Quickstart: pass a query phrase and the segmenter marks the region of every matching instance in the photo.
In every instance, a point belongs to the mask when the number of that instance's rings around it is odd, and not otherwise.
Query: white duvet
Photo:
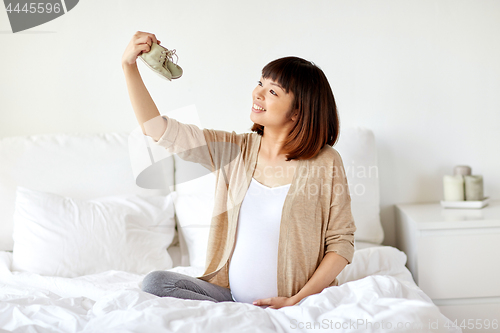
[[[186,300],[167,297],[162,298],[143,292],[140,287],[144,276],[118,271],[110,271],[71,279],[11,271],[12,253],[0,251],[0,332],[196,332],[448,332],[461,332],[461,329],[446,328],[448,320],[414,282],[409,271],[405,268],[406,257],[404,253],[390,246],[379,246],[356,250],[352,263],[339,276],[340,286],[326,288],[320,293],[305,298],[298,305],[276,309],[264,308],[244,303]],[[170,270],[198,277],[202,272],[192,267],[177,267]]]

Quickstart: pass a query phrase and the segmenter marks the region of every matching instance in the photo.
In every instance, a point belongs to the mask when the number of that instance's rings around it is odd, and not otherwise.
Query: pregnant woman
[[[153,43],[160,43],[154,34],[139,31],[133,36],[122,57],[122,65],[132,106],[144,135],[150,136],[155,143],[186,160],[199,163],[213,172],[216,179],[214,210],[209,236],[205,271],[202,276],[194,277],[167,271],[154,271],[145,276],[142,286],[143,291],[162,297],[171,297],[219,302],[228,301],[243,302],[276,309],[296,304],[307,296],[321,292],[324,288],[338,285],[337,276],[353,258],[355,225],[351,210],[351,200],[342,159],[333,146],[339,137],[339,120],[332,90],[323,71],[311,62],[295,57],[288,57],[275,60],[265,66],[253,92],[249,110],[252,123],[251,134],[199,128],[160,114],[141,78],[136,63],[137,56],[150,51]],[[225,98],[223,92],[217,98]]]

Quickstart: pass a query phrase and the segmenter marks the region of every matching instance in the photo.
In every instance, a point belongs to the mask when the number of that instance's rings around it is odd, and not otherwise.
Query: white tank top
[[[282,210],[286,196],[291,184],[271,188],[263,185],[253,178],[241,205],[239,214],[236,241],[234,251],[229,266],[228,277],[233,300],[238,302],[251,303],[257,299],[273,297],[277,297],[277,266],[279,235]]]

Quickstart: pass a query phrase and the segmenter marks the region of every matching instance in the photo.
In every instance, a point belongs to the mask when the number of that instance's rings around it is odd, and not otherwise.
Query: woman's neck
[[[288,134],[283,132],[274,132],[268,129],[264,129],[263,135],[261,139],[259,154],[269,161],[279,161],[286,160],[286,154],[283,153],[284,142]]]

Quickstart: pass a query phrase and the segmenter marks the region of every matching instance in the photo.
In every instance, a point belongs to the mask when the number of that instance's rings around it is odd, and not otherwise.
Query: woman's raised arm
[[[137,120],[142,130],[143,134],[151,137],[156,141],[160,138],[165,131],[167,126],[167,120],[161,117],[159,112],[142,79],[138,69],[136,61],[138,56],[142,53],[146,53],[150,51],[152,43],[161,43],[156,38],[154,34],[138,31],[133,36],[122,56],[122,67],[125,77],[129,95]]]

